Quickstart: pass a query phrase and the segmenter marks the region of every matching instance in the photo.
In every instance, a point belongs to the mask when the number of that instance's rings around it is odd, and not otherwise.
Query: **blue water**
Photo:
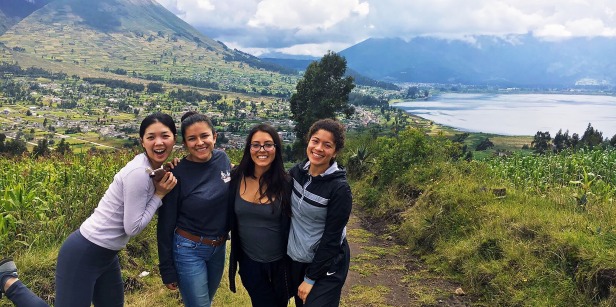
[[[535,94],[442,94],[429,101],[411,101],[394,104],[395,106],[413,114],[440,124],[456,128],[463,131],[493,133],[505,135],[534,135],[538,131],[549,131],[553,137],[560,128],[564,131],[569,130],[569,134],[578,133],[581,137],[590,122],[596,130],[602,131],[604,137],[611,137],[616,134],[616,97],[595,95]]]

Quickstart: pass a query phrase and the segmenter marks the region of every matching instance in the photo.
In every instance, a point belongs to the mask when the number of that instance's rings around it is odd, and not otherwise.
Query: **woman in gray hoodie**
[[[291,203],[292,214],[287,253],[292,260],[291,269],[291,283],[294,290],[296,306],[338,306],[342,289],[349,269],[350,253],[346,237],[346,226],[352,209],[352,194],[346,178],[346,172],[338,167],[335,158],[344,147],[345,131],[343,124],[331,119],[322,119],[312,125],[307,136],[308,145],[306,149],[307,159],[293,167],[290,171],[293,183]]]

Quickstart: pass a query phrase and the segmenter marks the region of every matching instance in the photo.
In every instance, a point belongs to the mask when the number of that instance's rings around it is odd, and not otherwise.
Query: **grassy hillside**
[[[414,253],[420,256],[438,273],[457,278],[467,293],[479,296],[476,306],[613,306],[616,302],[613,286],[616,282],[614,259],[616,251],[616,216],[613,210],[613,203],[616,196],[616,182],[613,175],[616,168],[616,151],[612,149],[604,151],[565,153],[555,156],[515,155],[509,158],[467,162],[453,160],[457,147],[446,138],[437,136],[431,137],[418,130],[406,130],[395,139],[380,138],[375,141],[367,137],[351,141],[345,159],[352,177],[355,200],[365,214],[387,229],[390,234],[404,241]]]
[[[0,172],[0,257],[14,257],[19,265],[21,275],[28,286],[44,299],[52,303],[54,295],[54,274],[57,255],[61,243],[72,232],[91,214],[116,172],[132,158],[136,152],[123,151],[111,153],[101,153],[95,156],[89,155],[71,155],[33,160],[26,158],[10,158],[0,157],[0,164],[5,165]],[[120,253],[128,306],[161,306],[160,302],[168,302],[168,306],[178,306],[178,293],[164,290],[158,274],[156,248],[155,219],[140,235],[132,239],[127,248]],[[219,301],[245,305],[247,298],[245,291],[233,296],[228,290],[221,290]],[[12,306],[8,300],[0,300],[0,306]],[[146,277],[138,277],[144,271],[152,274]]]
[[[616,151],[579,151],[550,156],[514,155],[510,158],[468,162],[451,159],[459,155],[459,147],[444,136],[428,136],[422,130],[409,129],[400,132],[397,137],[352,136],[340,162],[347,166],[357,208],[392,235],[405,242],[409,251],[423,258],[432,271],[458,280],[466,292],[477,298],[475,306],[613,306],[616,302],[613,286],[616,282],[614,259],[616,251],[616,215],[612,209],[616,194]],[[0,158],[3,167],[0,171],[0,255],[15,257],[29,286],[46,299],[53,299],[53,274],[58,246],[92,211],[114,175],[136,152],[117,152],[107,154],[58,156],[33,160],[28,157],[16,159]],[[177,303],[177,295],[162,288],[158,279],[154,228],[152,224],[120,253],[129,306],[153,306],[166,301],[170,307]],[[246,294],[231,295],[223,284],[218,301],[223,306],[246,305]],[[146,277],[137,277],[143,271],[151,273]]]
[[[214,41],[200,33],[153,0],[106,0],[90,2],[75,0],[56,0],[28,16],[1,36],[0,40],[6,47],[3,58],[16,60],[23,66],[27,63],[47,68],[47,63],[61,63],[63,71],[74,71],[85,77],[92,71],[114,72],[121,76],[131,76],[154,80],[164,80],[174,82],[200,82],[203,87],[240,92],[286,95],[292,90],[296,78],[263,69],[271,67],[252,56],[227,48],[224,44]]]
[[[4,33],[12,25],[8,17],[1,11],[0,12],[0,34]]]
[[[36,10],[42,7],[52,0],[14,0],[10,1],[0,1],[0,35],[11,27],[16,24],[22,19],[26,17]]]

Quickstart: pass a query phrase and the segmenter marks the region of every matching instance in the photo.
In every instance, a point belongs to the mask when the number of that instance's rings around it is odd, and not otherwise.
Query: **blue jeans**
[[[210,307],[214,296],[222,278],[225,260],[225,244],[216,247],[192,241],[177,234],[174,235],[174,244],[173,248],[174,262],[178,277],[178,284],[182,297],[184,303],[186,307]],[[218,238],[214,236],[205,238],[213,239]]]

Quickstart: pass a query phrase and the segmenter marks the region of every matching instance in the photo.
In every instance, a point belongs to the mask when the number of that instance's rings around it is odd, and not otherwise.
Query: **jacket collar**
[[[334,173],[339,170],[337,162],[334,162],[325,172],[319,175],[319,176],[323,177]],[[310,165],[310,161],[306,161],[306,162],[302,168],[303,170],[308,171]]]

